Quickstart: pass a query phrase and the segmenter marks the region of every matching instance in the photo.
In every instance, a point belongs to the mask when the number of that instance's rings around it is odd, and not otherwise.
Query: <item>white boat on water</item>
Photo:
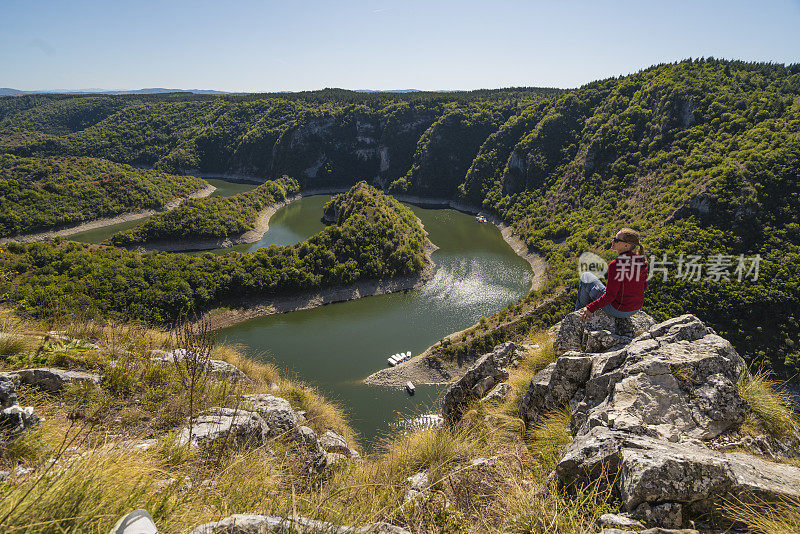
[[[410,359],[411,355],[411,351],[407,351],[399,353],[393,355],[386,360],[388,364],[393,367],[402,362]]]

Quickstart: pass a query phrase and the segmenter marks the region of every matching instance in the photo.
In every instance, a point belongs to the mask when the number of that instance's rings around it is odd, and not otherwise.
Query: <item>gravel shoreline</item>
[[[86,222],[60,226],[47,231],[4,238],[0,238],[0,244],[12,242],[29,243],[68,236],[90,230],[111,226],[117,224],[141,219],[177,208],[185,199],[193,199],[209,197],[217,188],[209,185],[202,189],[183,197],[177,197],[165,204],[160,208],[146,209],[123,213],[115,216],[96,219]]]
[[[418,273],[385,279],[372,279],[364,280],[345,286],[309,291],[285,297],[267,297],[249,298],[233,301],[204,313],[200,320],[207,320],[212,330],[224,328],[252,318],[309,309],[327,304],[352,300],[372,296],[420,288],[432,278],[436,266],[430,255],[439,248],[425,237],[425,253],[428,264]]]

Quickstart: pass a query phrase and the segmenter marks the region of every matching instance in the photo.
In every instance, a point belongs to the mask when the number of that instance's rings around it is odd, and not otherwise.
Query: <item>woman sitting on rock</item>
[[[601,308],[610,316],[621,318],[630,317],[643,306],[645,291],[648,285],[648,264],[637,231],[629,228],[622,228],[613,238],[611,248],[618,253],[618,257],[610,262],[608,268],[608,282],[606,286],[591,272],[581,273],[576,309],[581,311],[581,319],[587,321],[594,312]]]

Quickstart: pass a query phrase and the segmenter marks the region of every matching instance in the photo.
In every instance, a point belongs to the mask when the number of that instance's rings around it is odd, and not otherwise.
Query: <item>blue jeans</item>
[[[580,277],[580,282],[575,310],[581,309],[601,296],[606,291],[606,286],[595,275],[590,272],[583,272]],[[633,315],[637,310],[627,312],[616,310],[610,303],[602,308],[604,312],[611,316],[619,318],[627,318]]]

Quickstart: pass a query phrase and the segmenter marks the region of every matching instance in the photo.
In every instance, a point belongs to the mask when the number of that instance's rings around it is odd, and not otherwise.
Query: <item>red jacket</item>
[[[648,266],[643,257],[629,253],[623,253],[609,263],[608,276],[606,291],[598,298],[586,306],[589,311],[594,312],[608,304],[617,310],[624,312],[638,310],[644,305],[644,293],[648,286]]]

